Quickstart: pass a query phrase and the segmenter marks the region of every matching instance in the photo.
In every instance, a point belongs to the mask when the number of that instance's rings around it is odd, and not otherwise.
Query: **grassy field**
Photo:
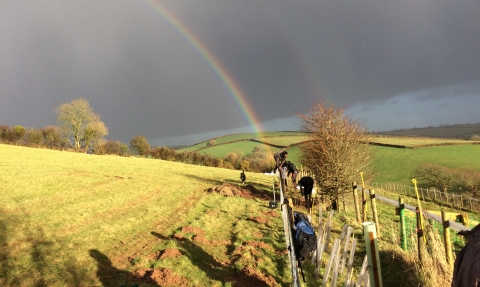
[[[427,162],[454,168],[459,167],[472,167],[480,170],[480,146],[468,141],[455,139],[441,138],[410,137],[392,136],[375,136],[372,142],[387,144],[392,144],[401,146],[412,147],[427,145],[439,145],[412,149],[386,147],[380,146],[373,146],[375,155],[373,163],[374,167],[374,181],[381,183],[390,183],[410,185],[413,172],[423,163]],[[232,143],[215,145],[202,150],[199,152],[210,154],[217,157],[224,157],[229,153],[235,150],[241,150],[246,156],[257,146],[262,146],[262,144],[257,142],[248,141],[249,134],[244,134],[242,142],[242,135],[233,135],[237,141]],[[276,145],[290,145],[304,141],[309,138],[305,135],[277,136],[269,133],[269,137],[260,138],[260,140]],[[300,167],[299,157],[300,151],[299,145],[288,148],[288,159]],[[264,145],[275,152],[281,149],[276,148]],[[224,138],[230,138],[226,136]]]
[[[151,159],[90,155],[4,145],[0,145],[0,285],[5,286],[125,286],[252,286],[291,286],[280,209],[272,210],[268,208],[273,181],[271,177],[261,174],[247,173],[247,180],[257,192],[255,196],[228,196],[206,191],[219,186],[239,186],[239,171],[190,165]],[[479,168],[480,146],[476,145],[430,147],[418,149],[400,149],[375,146],[376,151],[375,164],[376,178],[384,182],[411,184],[409,171],[424,161],[436,162],[453,167],[471,166]],[[415,264],[411,256],[398,248],[397,220],[392,206],[378,204],[383,237],[380,243],[384,286],[391,286],[406,276],[414,279],[406,281],[404,286],[418,286],[414,269]],[[334,234],[339,234],[344,224],[355,226],[355,237],[359,239],[354,267],[358,269],[364,254],[360,225],[354,221],[352,198],[347,196],[348,211],[342,211],[334,216]],[[311,276],[313,267],[306,264],[307,286],[321,286]],[[296,145],[289,150],[289,158],[293,161],[300,151]],[[424,209],[439,210],[438,206],[425,204]],[[244,193],[248,188],[240,185]]]
[[[232,286],[240,281],[254,284],[261,279],[273,280],[287,287],[290,276],[286,265],[287,257],[280,254],[284,250],[283,231],[280,217],[269,209],[267,199],[248,199],[241,197],[226,197],[213,193],[205,193],[206,189],[225,183],[238,183],[239,171],[188,165],[149,159],[90,155],[4,145],[0,145],[1,168],[0,173],[0,286],[120,286],[126,282],[139,282],[147,286],[166,286],[157,280],[169,280],[180,286],[187,281],[192,286]],[[248,182],[254,182],[258,191],[271,190],[272,178],[264,175],[247,173]],[[156,274],[149,274],[154,266]]]
[[[375,146],[375,159],[373,163],[375,172],[375,177],[374,181],[384,183],[394,183],[398,184],[411,185],[412,173],[423,163],[433,163],[448,167],[455,168],[468,167],[475,168],[480,170],[480,145],[454,145],[450,146],[438,146],[414,149],[403,149]]]
[[[296,142],[301,141],[301,137],[305,134],[304,133],[293,131],[287,131],[281,132],[268,132],[257,134],[259,133],[246,133],[227,135],[212,139],[215,140],[215,146],[208,148],[212,153],[216,153],[215,149],[223,144],[238,141],[245,143],[251,139],[264,140],[269,142],[269,138],[274,137],[277,139],[272,141],[276,143],[278,139],[283,140],[287,139],[289,141]],[[178,151],[196,151],[203,148],[207,147],[209,140],[203,142],[184,148],[183,148]],[[248,153],[252,152],[248,149]],[[289,138],[293,138],[289,140]]]

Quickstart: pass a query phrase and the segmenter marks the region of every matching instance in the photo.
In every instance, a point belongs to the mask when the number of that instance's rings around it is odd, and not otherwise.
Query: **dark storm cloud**
[[[220,61],[244,92],[255,113],[262,121],[291,116],[308,108],[312,102],[324,99],[337,105],[353,106],[360,103],[368,110],[368,103],[385,103],[403,94],[410,94],[409,99],[426,102],[480,93],[480,1],[427,0],[423,1],[337,1],[266,1],[158,0],[160,4],[177,16],[206,46]],[[79,97],[85,97],[109,128],[110,138],[127,142],[137,134],[152,138],[173,137],[242,127],[247,124],[237,104],[218,76],[194,45],[154,9],[151,1],[92,0],[88,1],[39,0],[35,1],[4,0],[0,2],[0,124],[40,127],[55,124],[54,110],[60,104]]]

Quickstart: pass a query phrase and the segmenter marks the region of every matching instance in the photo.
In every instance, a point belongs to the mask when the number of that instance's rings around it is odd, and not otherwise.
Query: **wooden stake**
[[[357,188],[356,182],[353,182],[352,185],[353,191],[354,203],[355,211],[358,223],[360,224],[362,223],[360,215],[359,206],[358,201]]]
[[[450,236],[449,223],[449,222],[445,211],[441,211],[443,230],[446,259],[451,269],[452,268],[453,269],[452,247]]]
[[[372,190],[370,190],[370,197],[371,201],[372,209],[373,216],[376,228],[377,237],[379,238],[381,237],[379,229],[379,224],[377,212],[376,205],[375,196],[375,192],[372,188]]]
[[[420,211],[419,207],[416,207],[417,230],[417,240],[418,252],[420,264],[423,264],[423,253],[425,248],[424,229],[423,231],[422,220],[422,215]]]

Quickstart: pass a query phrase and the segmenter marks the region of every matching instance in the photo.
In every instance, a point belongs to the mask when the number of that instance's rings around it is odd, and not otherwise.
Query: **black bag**
[[[307,216],[302,213],[294,212],[294,222],[295,226],[294,239],[294,243],[296,256],[298,261],[304,261],[312,251],[316,250],[317,246],[317,238],[313,228],[310,223]]]

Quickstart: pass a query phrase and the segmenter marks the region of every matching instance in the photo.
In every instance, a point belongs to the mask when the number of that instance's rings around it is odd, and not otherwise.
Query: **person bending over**
[[[286,160],[288,153],[287,151],[280,151],[274,154],[275,165],[275,167],[274,174],[277,170],[281,173],[281,169]]]
[[[301,193],[305,198],[305,205],[307,208],[311,208],[312,191],[313,191],[314,184],[314,180],[313,178],[309,176],[305,176],[300,179],[298,183]]]

